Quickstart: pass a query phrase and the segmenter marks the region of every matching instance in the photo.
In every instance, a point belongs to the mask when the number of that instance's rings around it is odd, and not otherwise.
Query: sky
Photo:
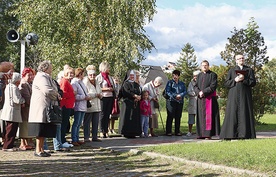
[[[203,60],[207,59],[210,63],[210,65],[215,65],[226,64],[221,58],[219,53],[225,49],[225,46],[228,42],[227,38],[232,36],[232,32],[234,28],[241,29],[245,29],[251,17],[254,17],[259,27],[258,30],[264,38],[265,44],[268,48],[267,55],[271,59],[276,57],[276,1],[274,0],[156,0],[157,12],[152,21],[145,26],[147,34],[157,48],[152,50],[152,52],[146,55],[146,59],[142,64],[157,66],[163,66],[170,62],[175,62],[179,59],[181,50],[186,43],[190,43],[193,47],[199,63]]]

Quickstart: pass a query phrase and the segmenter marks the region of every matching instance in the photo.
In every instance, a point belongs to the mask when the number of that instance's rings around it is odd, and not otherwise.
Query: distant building
[[[172,62],[168,62],[168,64],[163,66],[162,68],[163,72],[168,73],[172,73],[173,70],[175,70],[176,64],[177,63]]]

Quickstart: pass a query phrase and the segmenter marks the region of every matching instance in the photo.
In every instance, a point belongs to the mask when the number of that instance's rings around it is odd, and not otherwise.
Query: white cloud
[[[231,37],[234,26],[238,29],[245,28],[249,21],[250,17],[254,17],[259,26],[259,30],[265,38],[266,45],[268,46],[268,55],[272,58],[276,56],[276,41],[275,34],[276,22],[274,19],[276,12],[273,7],[265,7],[261,9],[243,9],[225,4],[218,6],[213,6],[207,7],[197,3],[195,6],[187,7],[181,10],[167,9],[157,9],[158,13],[154,17],[153,22],[149,23],[146,28],[151,39],[157,48],[157,52],[153,51],[153,53],[149,54],[146,61],[144,63],[155,65],[163,65],[170,61],[175,61],[179,58],[182,46],[189,42],[193,46],[200,61],[203,59],[216,62],[216,64],[225,64],[220,58],[220,53],[224,48],[228,37]]]

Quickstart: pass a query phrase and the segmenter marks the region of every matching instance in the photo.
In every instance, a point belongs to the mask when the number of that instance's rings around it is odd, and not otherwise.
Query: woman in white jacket
[[[86,68],[88,77],[85,77],[83,81],[88,91],[88,95],[92,98],[90,102],[92,106],[88,108],[84,118],[83,124],[84,132],[84,140],[87,142],[91,141],[90,140],[90,124],[92,121],[92,141],[98,142],[102,141],[101,140],[97,138],[99,120],[101,111],[101,105],[102,91],[100,86],[96,79],[96,68],[92,65],[90,65]]]
[[[23,106],[25,102],[25,100],[21,95],[18,87],[20,83],[20,74],[18,73],[13,73],[12,78],[9,82],[10,83],[6,86],[5,93],[5,101],[1,116],[1,119],[6,121],[6,130],[5,139],[3,147],[3,151],[13,151],[18,150],[13,148],[17,130],[18,128],[19,123],[22,122],[21,111],[21,106]]]

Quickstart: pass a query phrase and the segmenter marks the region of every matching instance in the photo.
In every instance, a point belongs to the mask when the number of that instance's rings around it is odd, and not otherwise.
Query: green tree
[[[194,48],[193,47],[190,43],[186,43],[182,49],[181,53],[180,54],[180,58],[177,60],[176,65],[176,69],[180,70],[181,72],[180,78],[185,84],[186,86],[186,88],[193,77],[193,71],[197,70],[198,68],[198,64],[196,61],[197,57],[196,57]]]
[[[85,67],[89,64],[93,64],[97,66],[104,60],[108,61],[112,66],[111,71],[116,75],[123,75],[128,68],[137,68],[140,63],[145,59],[144,52],[150,52],[154,46],[146,34],[144,27],[147,23],[151,21],[156,11],[155,0],[142,1],[136,0],[121,0],[117,1],[111,0],[100,0],[96,1],[88,0],[70,0],[66,1],[62,0],[24,0],[16,4],[12,13],[16,15],[23,23],[18,30],[22,33],[34,32],[39,35],[39,42],[36,51],[40,52],[37,60],[51,60],[56,70],[61,69],[63,65],[68,64],[74,67]]]
[[[224,85],[226,76],[228,72],[229,68],[229,66],[220,65],[218,66],[214,65],[210,67],[210,71],[211,70],[216,73],[218,77],[217,78],[217,83],[218,83],[216,91],[219,97],[218,101],[220,106],[220,113],[222,116],[225,112],[226,107],[226,103],[228,91],[226,87]]]
[[[261,78],[263,79],[261,80],[265,80],[265,85],[267,89],[266,91],[265,89],[266,96],[267,94],[269,99],[269,103],[270,104],[266,105],[265,111],[266,110],[270,113],[276,113],[276,93],[275,89],[276,83],[276,58],[274,58],[266,64],[264,65],[263,69],[265,73],[265,76]]]
[[[0,36],[2,40],[0,40],[0,62],[5,61],[10,61],[14,63],[16,68],[19,68],[20,64],[20,55],[19,57],[20,51],[20,44],[18,43],[11,43],[6,39],[6,35],[9,30],[13,29],[17,29],[20,24],[18,20],[13,16],[7,13],[9,12],[11,8],[11,4],[13,4],[18,1],[16,0],[3,0],[1,1],[0,2]]]
[[[267,63],[269,58],[270,57],[266,56],[267,50],[267,46],[265,46],[265,42],[261,34],[258,30],[259,27],[255,21],[256,20],[252,17],[247,25],[247,28],[238,30],[235,27],[231,38],[228,38],[229,43],[226,45],[225,50],[220,53],[223,60],[225,60],[228,66],[235,66],[235,55],[239,54],[243,54],[246,59],[246,64],[254,69],[257,82],[257,85],[253,89],[253,98],[254,114],[256,121],[260,120],[266,110],[265,105],[269,104],[269,100],[264,98],[265,99],[260,99],[265,92],[263,91],[266,90],[266,83],[264,79],[260,79],[266,75],[263,71],[263,65]]]

